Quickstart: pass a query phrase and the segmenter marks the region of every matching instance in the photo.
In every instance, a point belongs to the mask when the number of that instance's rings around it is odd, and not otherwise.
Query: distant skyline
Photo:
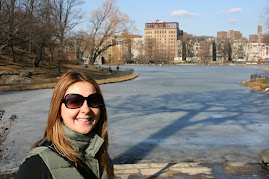
[[[118,0],[117,4],[122,12],[126,13],[130,18],[130,19],[135,21],[135,26],[139,30],[133,33],[144,36],[145,23],[152,22],[156,22],[157,19],[161,21],[170,22],[178,22],[180,30],[196,36],[203,36],[203,35],[216,37],[218,31],[227,31],[231,29],[235,31],[240,31],[244,37],[248,39],[250,34],[257,34],[257,29],[258,25],[263,25],[263,35],[269,31],[265,25],[266,20],[265,13],[265,9],[268,4],[268,0],[224,0],[188,0],[188,1],[172,0]],[[98,8],[105,0],[85,0],[85,4],[81,7],[84,12],[85,10],[85,22],[83,26],[86,31],[87,18],[88,20],[89,18],[91,10]]]

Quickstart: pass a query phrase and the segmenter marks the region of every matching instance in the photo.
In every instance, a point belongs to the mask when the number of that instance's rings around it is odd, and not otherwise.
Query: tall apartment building
[[[185,32],[183,34],[183,42],[185,42],[193,38],[193,35],[191,34],[189,34]],[[180,38],[180,40],[181,40],[181,39]]]
[[[217,39],[220,40],[230,39],[231,40],[241,40],[242,38],[242,33],[239,31],[234,31],[230,29],[229,31],[225,32],[226,31],[217,32]]]
[[[259,25],[258,26],[257,34],[253,34],[249,35],[249,42],[252,43],[267,43],[268,45],[269,41],[269,35],[267,34],[262,34],[262,27],[263,26]]]
[[[227,32],[223,31],[219,31],[221,32],[217,32],[217,40],[223,40],[227,39]]]
[[[258,35],[256,34],[251,34],[253,35],[249,35],[249,42],[252,43],[257,43],[259,38],[258,39]]]
[[[260,25],[258,25],[258,34],[261,35],[262,35],[262,26]]]
[[[168,63],[172,60],[177,56],[177,41],[181,38],[182,40],[183,32],[184,31],[179,30],[179,23],[177,22],[168,22],[158,21],[158,20],[154,23],[147,23],[146,22],[144,31],[145,46],[144,44],[146,59],[153,61]]]

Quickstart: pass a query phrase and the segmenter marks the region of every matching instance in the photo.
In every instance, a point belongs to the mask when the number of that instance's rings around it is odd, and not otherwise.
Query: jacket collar
[[[62,123],[62,127],[65,134],[70,143],[74,150],[80,154],[81,156],[94,157],[99,150],[103,143],[104,143],[104,139],[102,138],[94,132],[91,132],[87,134],[81,134],[73,131],[66,126]]]

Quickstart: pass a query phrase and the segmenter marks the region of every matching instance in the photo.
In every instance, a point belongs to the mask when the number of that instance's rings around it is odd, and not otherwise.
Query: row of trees
[[[248,44],[246,40],[240,40],[232,41],[228,39],[222,40],[217,40],[211,37],[195,37],[184,40],[177,41],[176,48],[176,52],[174,52],[174,49],[169,49],[169,47],[161,49],[161,50],[155,47],[158,45],[154,39],[147,42],[144,49],[146,53],[145,54],[143,63],[148,63],[151,61],[158,63],[170,63],[175,60],[190,61],[199,61],[205,63],[212,61],[230,61],[233,59],[243,59],[247,58],[247,54]]]
[[[144,47],[145,53],[145,58],[149,63],[155,61],[153,62],[160,63],[169,63],[169,61],[173,61],[177,53],[177,44],[169,45],[168,45],[165,43],[161,43],[156,40],[156,38],[147,38],[145,41]],[[162,48],[159,47],[162,46]],[[166,46],[166,48],[163,47]]]
[[[151,39],[147,39],[147,42],[145,42],[145,58],[149,61],[153,61],[159,63],[169,63],[175,59],[173,58],[180,58],[184,61],[185,60],[190,61],[197,60],[205,62],[208,61],[215,61],[219,56],[224,60],[231,60],[231,43],[229,40],[221,41],[217,41],[213,38],[208,38],[194,37],[184,41],[180,40],[175,45],[169,46],[169,45],[165,48],[156,48],[161,45],[153,38]]]
[[[66,49],[67,45],[72,46],[75,50],[77,60],[81,58],[86,50],[89,52],[93,60],[100,54],[112,46],[125,41],[116,41],[112,38],[123,32],[127,33],[133,27],[134,23],[127,14],[121,12],[115,1],[117,0],[107,0],[97,9],[92,11],[88,23],[89,29],[77,31],[79,32],[74,31],[75,27],[79,24],[84,16],[80,8],[84,2],[80,0],[0,0],[0,51],[6,47],[10,47],[12,55],[13,61],[16,61],[16,57],[14,51],[15,46],[33,53],[36,54],[35,62],[35,66],[38,66],[40,62],[45,57],[49,57],[53,62],[55,54],[60,50],[62,55],[66,57],[69,55]]]
[[[233,50],[231,46],[233,42],[227,39],[225,40],[216,40],[213,38],[200,38],[196,38],[190,39],[184,42],[181,42],[179,49],[179,53],[178,56],[182,57],[183,60],[187,60],[190,61],[194,60],[198,60],[204,63],[206,63],[209,61],[231,61],[231,59],[236,57],[232,54]],[[238,49],[236,55],[238,56],[235,58],[242,57],[240,56],[243,51],[243,49]]]

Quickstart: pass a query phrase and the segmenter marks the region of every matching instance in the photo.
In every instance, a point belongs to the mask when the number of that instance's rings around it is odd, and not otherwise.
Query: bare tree
[[[195,46],[194,48],[195,42],[196,41],[192,39],[188,39],[190,40],[187,40],[184,47],[186,56],[186,59],[187,61],[194,58],[192,57],[195,57],[194,50]]]
[[[94,63],[95,59],[103,52],[107,50],[108,48],[124,42],[124,39],[116,39],[117,35],[118,35],[125,32],[126,34],[133,26],[134,22],[130,20],[129,16],[126,14],[120,11],[119,6],[117,6],[116,1],[117,0],[106,0],[97,10],[93,10],[91,13],[90,20],[90,35],[91,45],[90,49],[91,62]]]
[[[265,26],[267,29],[268,31],[269,29],[269,3],[267,3],[267,5],[264,9],[265,25]]]
[[[144,47],[145,49],[145,55],[147,62],[154,61],[154,60],[156,56],[156,50],[155,52],[156,46],[156,39],[154,38],[150,38],[146,39]]]
[[[82,58],[90,43],[90,40],[87,33],[84,31],[80,30],[74,37],[75,41],[76,48],[75,46],[76,52],[76,57],[78,61]]]
[[[169,44],[167,50],[166,57],[164,58],[166,61],[166,63],[168,63],[173,60],[174,56],[175,58],[175,53],[173,47],[173,45]]]
[[[218,58],[218,59],[222,59],[222,61],[230,61],[231,59],[231,42],[227,39],[225,40],[218,40],[216,46],[216,54]]]
[[[117,63],[117,65],[122,63],[123,61],[124,55],[124,51],[118,46],[114,46],[112,47],[111,48],[111,63],[116,65]]]
[[[11,52],[14,63],[16,61],[15,56],[14,47],[16,35],[18,34],[19,30],[24,24],[25,13],[21,10],[21,2],[18,0],[1,0],[1,6],[0,11],[1,17],[0,15],[0,20],[1,42],[1,49],[6,46],[10,46],[11,48]]]
[[[81,19],[82,19],[82,15],[77,7],[83,4],[84,2],[80,0],[52,0],[53,13],[55,24],[58,30],[57,37],[59,39],[60,43],[60,48],[63,53],[63,50],[66,42],[65,40],[67,37],[68,32],[70,32],[75,26],[79,24]]]
[[[47,10],[52,9],[47,4],[51,5],[50,0],[43,1],[41,0],[1,0],[1,12],[0,20],[1,24],[0,29],[1,41],[1,49],[7,46],[11,47],[11,52],[13,57],[13,61],[15,61],[15,57],[14,46],[27,50],[31,52],[37,53],[39,61],[42,56],[46,42],[50,40],[50,36],[48,36],[48,32],[52,30],[55,25],[48,25],[51,18],[51,13]],[[38,62],[35,62],[35,65],[38,65]]]
[[[179,40],[177,44],[177,48],[178,46],[177,51],[178,49],[177,53],[177,57],[181,58],[183,60],[181,61],[186,61],[186,42],[182,41],[184,40]]]
[[[213,45],[212,41],[205,39],[200,39],[199,42],[199,46],[198,57],[200,57],[201,61],[206,64],[213,59]]]
[[[121,40],[125,42],[122,44],[122,48],[124,53],[124,59],[129,60],[133,59],[132,58],[132,52],[131,54],[132,45],[132,38],[129,34],[126,33],[122,34],[122,38],[124,38]]]
[[[144,44],[142,39],[138,40],[133,39],[132,42],[132,57],[134,57],[134,59],[137,63],[141,64],[145,63],[144,48]]]
[[[56,44],[60,44],[59,48],[63,51],[66,42],[70,31],[79,23],[82,16],[77,6],[83,5],[83,1],[79,0],[0,0],[0,50],[8,46],[11,48],[13,59],[14,62],[15,60],[14,46],[27,50],[36,54],[34,65],[38,66],[40,61],[49,55],[53,59],[53,55],[55,52]]]
[[[269,34],[263,34],[262,37],[262,43],[266,43],[264,44],[269,45]]]
[[[245,49],[247,45],[247,42],[243,41],[234,41],[232,47],[232,59],[241,59],[239,58],[244,59],[245,57]]]
[[[33,15],[29,16],[30,20],[30,21],[29,25],[25,27],[32,30],[29,30],[25,29],[25,31],[28,35],[29,51],[33,52],[37,55],[34,62],[34,66],[37,67],[45,55],[48,56],[49,53],[45,53],[47,48],[50,53],[50,49],[55,47],[55,41],[57,33],[56,24],[56,23],[53,18],[53,14],[52,5],[50,1],[51,0],[35,0],[35,5],[30,9],[34,9],[34,11]]]

